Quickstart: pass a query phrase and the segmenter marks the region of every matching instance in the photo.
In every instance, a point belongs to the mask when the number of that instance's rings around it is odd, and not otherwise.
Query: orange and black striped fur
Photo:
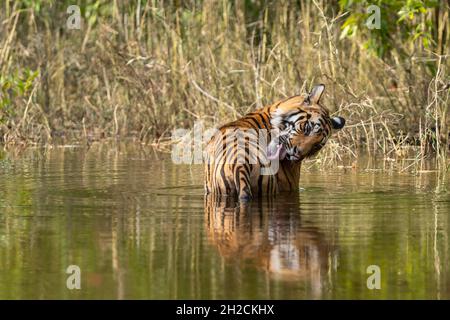
[[[272,195],[282,191],[293,191],[298,190],[301,162],[305,158],[316,154],[325,144],[332,132],[342,128],[346,121],[340,117],[330,117],[328,110],[319,103],[321,97],[325,87],[321,85],[316,85],[309,94],[294,96],[257,110],[246,115],[242,118],[222,126],[219,130],[211,139],[207,145],[205,159],[205,191],[219,196],[237,196],[241,199],[249,199],[259,196]],[[272,163],[268,159],[278,161],[278,170],[272,174],[261,174],[261,170],[268,169]],[[262,139],[261,133],[265,133],[266,139]]]

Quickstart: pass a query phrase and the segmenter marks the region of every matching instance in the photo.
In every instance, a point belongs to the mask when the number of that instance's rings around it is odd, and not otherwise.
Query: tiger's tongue
[[[281,144],[276,146],[276,150],[272,150],[275,148],[269,148],[267,154],[267,158],[270,160],[274,160],[278,158],[281,160],[285,157],[286,153],[286,151],[283,145]]]

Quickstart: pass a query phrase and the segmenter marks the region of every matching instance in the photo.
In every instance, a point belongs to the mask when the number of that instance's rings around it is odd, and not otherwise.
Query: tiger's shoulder
[[[270,105],[265,106],[249,113],[238,119],[225,124],[218,128],[222,131],[228,129],[234,128],[263,129],[271,129],[272,127],[271,120],[275,114],[276,109],[296,108],[303,104],[305,97],[304,95],[295,95],[290,97],[280,100]]]

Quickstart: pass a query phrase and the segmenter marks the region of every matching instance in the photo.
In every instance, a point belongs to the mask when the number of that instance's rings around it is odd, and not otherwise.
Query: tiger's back
[[[270,131],[272,128],[270,122],[269,107],[265,107],[249,114],[240,119],[227,124],[219,128],[219,134],[214,135],[208,144],[206,149],[205,184],[206,193],[213,193],[219,195],[238,195],[242,198],[264,193],[267,194],[274,194],[278,192],[278,185],[276,182],[276,177],[272,175],[260,175],[261,169],[268,166],[265,156],[266,156],[263,146],[254,142],[261,138],[261,132],[266,132],[268,140],[272,137]],[[241,133],[243,136],[244,145],[239,148],[239,136]]]

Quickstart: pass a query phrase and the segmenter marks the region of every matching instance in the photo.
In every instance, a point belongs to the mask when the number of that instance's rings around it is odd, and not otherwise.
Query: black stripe
[[[256,119],[253,117],[249,117],[248,119],[252,121],[254,123],[254,127],[256,126],[257,129],[261,129],[261,126],[257,119]]]
[[[233,170],[233,174],[235,182],[236,193],[239,195],[240,189],[240,167],[237,167],[237,170],[235,167]]]
[[[262,184],[264,176],[261,173],[258,178],[258,194],[261,198],[262,194]]]
[[[244,122],[251,126],[253,129],[253,123],[248,120],[252,118],[242,118],[240,121]],[[240,129],[239,127],[238,129]]]
[[[231,189],[229,184],[226,178],[225,171],[225,165],[222,165],[222,167],[220,171],[220,175],[225,186],[225,192],[228,193]]]
[[[261,113],[263,114],[258,114],[258,115],[261,119],[261,120],[264,125],[266,129],[270,129],[271,128],[270,121],[270,116],[266,113]],[[266,115],[267,117],[267,119],[263,116]],[[268,120],[269,122],[269,123],[267,122]]]

